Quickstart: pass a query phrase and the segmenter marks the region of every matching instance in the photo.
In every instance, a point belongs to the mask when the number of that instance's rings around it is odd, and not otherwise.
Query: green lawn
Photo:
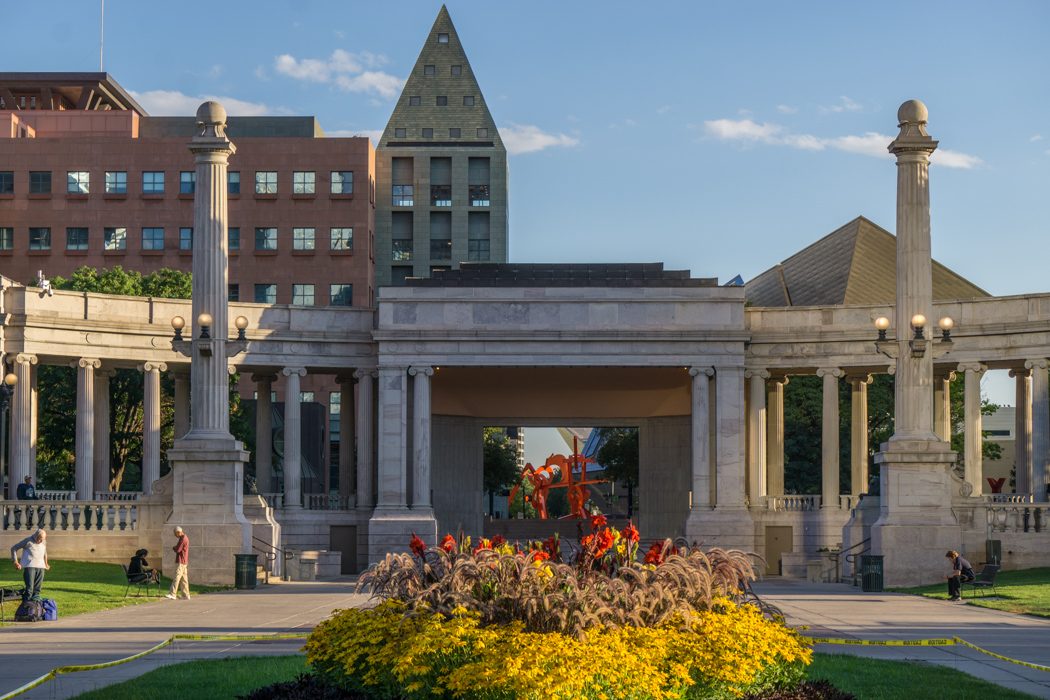
[[[77,698],[87,700],[174,700],[214,698],[231,698],[274,683],[289,680],[307,669],[304,656],[270,656],[266,657],[245,657],[189,662],[159,668],[132,680],[79,695]]]
[[[845,655],[815,654],[808,676],[811,680],[826,679],[838,688],[854,694],[860,700],[897,700],[904,697],[910,700],[989,700],[1021,700],[1035,697],[999,686],[947,667],[919,662],[886,661]]]
[[[921,663],[885,661],[843,655],[815,654],[809,673],[809,679],[827,679],[841,689],[855,694],[859,700],[942,700],[947,697],[953,700],[1027,700],[1033,696],[1012,691],[946,667]],[[160,668],[133,680],[78,696],[87,700],[179,700],[183,698],[230,698],[276,682],[290,680],[307,669],[303,656],[280,656],[276,657],[248,657],[190,662]]]
[[[123,599],[126,583],[126,578],[120,565],[90,562],[51,560],[51,569],[46,573],[41,595],[56,600],[60,617],[137,604],[155,600],[156,587],[151,586],[149,600],[145,596],[145,591],[138,591],[136,586],[129,591],[127,600]],[[23,585],[21,573],[8,561],[0,570],[0,586],[20,589]],[[5,605],[5,616],[10,622],[18,603],[13,601]],[[219,590],[219,588],[191,585],[191,592],[198,593]],[[167,592],[170,580],[162,577],[160,589],[162,595]],[[137,592],[142,597],[135,597]]]
[[[997,598],[973,597],[968,589],[964,591],[964,599],[968,604],[1016,613],[1021,613],[1050,618],[1050,568],[1036,568],[1023,570],[999,572],[996,580]],[[922,595],[927,597],[943,599],[948,599],[946,584],[892,590],[900,592]]]

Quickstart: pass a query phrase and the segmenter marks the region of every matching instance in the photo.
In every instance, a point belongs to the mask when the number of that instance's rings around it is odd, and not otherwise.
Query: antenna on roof
[[[104,14],[105,0],[100,0],[101,5],[100,18],[100,43],[99,66],[99,71],[104,73],[103,60],[104,36]]]

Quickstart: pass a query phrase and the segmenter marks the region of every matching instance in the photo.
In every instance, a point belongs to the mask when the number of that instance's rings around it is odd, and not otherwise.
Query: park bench
[[[965,592],[966,588],[970,586],[973,596],[976,596],[979,590],[983,598],[985,591],[990,589],[996,596],[995,579],[997,574],[1001,567],[998,565],[986,564],[973,581],[967,582],[962,585],[962,592]]]

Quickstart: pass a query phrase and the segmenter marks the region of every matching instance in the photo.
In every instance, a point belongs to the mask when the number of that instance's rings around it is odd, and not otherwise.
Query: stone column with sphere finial
[[[234,583],[235,555],[252,553],[252,524],[243,514],[243,469],[249,455],[229,431],[228,307],[227,294],[228,266],[227,233],[227,160],[237,149],[225,134],[226,110],[217,102],[204,102],[197,111],[197,129],[189,145],[196,162],[192,270],[192,315],[188,342],[190,361],[190,426],[185,435],[178,436],[168,455],[172,468],[172,512],[167,525],[183,527],[191,542],[190,576],[196,583],[224,585]],[[170,547],[164,547],[163,564],[165,571],[174,570],[174,557]],[[172,326],[180,331],[185,321],[173,319]]]
[[[935,434],[933,422],[933,353],[931,316],[933,308],[929,176],[930,156],[938,145],[926,131],[928,112],[923,102],[909,99],[898,110],[899,133],[888,149],[897,159],[897,229],[896,302],[895,433],[875,457],[880,469],[880,507],[878,519],[871,528],[871,553],[883,556],[884,580],[888,587],[943,582],[944,553],[950,549],[961,549],[960,529],[952,510],[952,498],[957,489],[950,470],[956,458],[949,445]]]

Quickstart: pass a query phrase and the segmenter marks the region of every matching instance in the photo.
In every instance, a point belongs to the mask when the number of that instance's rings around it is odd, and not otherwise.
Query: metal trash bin
[[[248,590],[257,588],[257,554],[235,554],[235,588],[239,590]]]
[[[883,592],[883,555],[863,555],[860,557],[861,577],[861,587],[863,592]]]

